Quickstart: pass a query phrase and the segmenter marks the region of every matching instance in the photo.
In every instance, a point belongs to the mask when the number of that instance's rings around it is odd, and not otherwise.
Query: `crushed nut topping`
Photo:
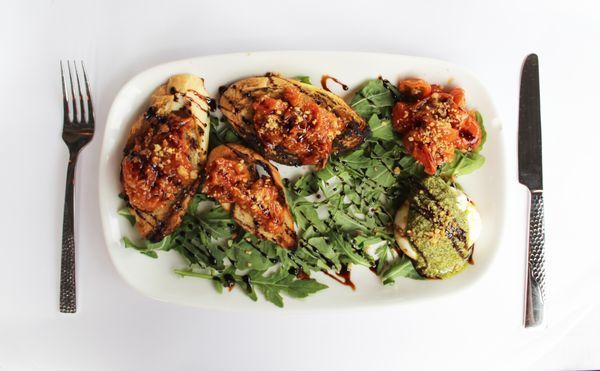
[[[477,148],[481,142],[481,129],[475,118],[475,113],[467,110],[463,89],[455,88],[446,92],[442,86],[429,84],[422,80],[408,79],[400,82],[398,86],[402,99],[395,104],[392,114],[392,121],[394,129],[403,136],[404,145],[414,158],[424,166],[427,173],[433,176],[439,166],[452,161],[456,150],[465,151],[471,151]]]

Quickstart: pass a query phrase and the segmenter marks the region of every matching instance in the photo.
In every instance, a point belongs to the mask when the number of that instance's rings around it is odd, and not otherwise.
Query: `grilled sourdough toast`
[[[131,128],[124,151],[124,155],[121,165],[121,180],[124,196],[136,221],[136,227],[142,238],[156,242],[172,232],[180,223],[186,211],[190,200],[197,190],[201,178],[200,173],[206,161],[210,126],[208,115],[211,101],[205,88],[203,79],[190,74],[174,75],[169,80],[154,91],[150,99],[150,108],[136,119]]]

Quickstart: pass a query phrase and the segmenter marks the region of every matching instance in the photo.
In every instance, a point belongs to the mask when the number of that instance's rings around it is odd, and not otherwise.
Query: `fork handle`
[[[74,227],[74,194],[75,170],[77,159],[77,153],[70,153],[67,171],[64,208],[63,221],[62,248],[61,261],[60,293],[60,312],[67,313],[76,313],[76,290],[75,267],[75,250]]]
[[[540,325],[543,321],[545,293],[545,270],[544,265],[545,261],[544,256],[545,235],[544,224],[544,206],[543,195],[541,191],[535,191],[531,193],[530,209],[528,255],[527,263],[526,282],[525,316],[524,323],[525,327],[532,327]]]

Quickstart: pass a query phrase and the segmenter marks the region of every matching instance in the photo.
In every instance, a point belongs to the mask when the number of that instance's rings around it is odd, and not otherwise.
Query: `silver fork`
[[[65,84],[65,69],[61,60],[60,62],[62,87],[63,95],[63,107],[64,113],[62,137],[69,150],[69,159],[67,171],[63,220],[62,250],[61,263],[60,292],[60,311],[64,313],[76,313],[75,249],[74,228],[74,191],[76,162],[81,149],[91,141],[94,133],[94,116],[88,80],[83,61],[80,62],[85,86],[85,95],[82,90],[79,77],[80,73],[75,62],[72,63],[75,71],[76,90],[71,70],[71,63],[67,60],[67,67],[69,84]]]

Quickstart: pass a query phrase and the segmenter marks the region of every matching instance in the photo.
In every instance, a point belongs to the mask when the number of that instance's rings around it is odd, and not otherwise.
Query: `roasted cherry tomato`
[[[477,148],[481,143],[482,130],[476,120],[474,113],[467,111],[466,106],[465,91],[461,88],[454,88],[448,91],[441,86],[435,84],[431,85],[420,79],[408,79],[402,81],[397,85],[401,93],[401,98],[394,106],[392,112],[392,124],[394,128],[403,138],[403,142],[409,153],[424,166],[426,173],[434,175],[439,166],[452,161],[456,150],[465,151],[471,151]]]
[[[449,91],[449,94],[453,96],[454,101],[459,107],[464,109],[466,106],[465,91],[461,88],[453,88],[453,89]]]
[[[459,128],[459,135],[456,144],[456,148],[463,150],[473,150],[477,148],[480,144],[482,137],[482,133],[481,128],[475,118],[471,115],[469,115],[468,119],[462,122]]]
[[[399,91],[404,95],[409,97],[412,99],[423,99],[428,97],[432,93],[432,88],[430,84],[423,80],[419,79],[406,79],[399,82],[398,87]]]
[[[431,175],[435,174],[437,168],[437,164],[433,156],[427,147],[420,143],[416,143],[418,144],[408,145],[412,147],[411,154],[415,159],[417,161],[423,165],[426,173]],[[407,144],[405,140],[405,146]]]
[[[436,84],[432,84],[431,87],[431,93],[443,93],[444,91],[443,87],[440,85]]]
[[[393,106],[392,117],[392,124],[395,130],[402,135],[404,134],[412,128],[412,117],[410,109],[409,104],[402,102],[398,102]]]

